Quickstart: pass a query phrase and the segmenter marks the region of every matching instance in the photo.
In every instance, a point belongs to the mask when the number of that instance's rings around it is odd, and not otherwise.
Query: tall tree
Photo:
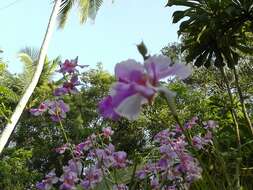
[[[250,29],[253,25],[253,1],[229,0],[217,1],[219,0],[196,0],[192,1],[188,0],[184,1],[178,0],[168,0],[168,6],[178,5],[179,6],[185,6],[186,10],[175,11],[173,14],[173,22],[176,23],[187,17],[187,19],[181,22],[178,34],[186,37],[183,39],[184,45],[183,49],[189,51],[185,61],[189,62],[194,61],[194,65],[199,67],[202,66],[209,67],[212,61],[216,67],[220,69],[227,87],[232,106],[234,104],[231,90],[226,75],[226,66],[231,69],[234,74],[235,81],[245,120],[253,135],[253,128],[245,106],[244,99],[239,83],[239,78],[236,67],[239,62],[240,52],[248,52],[252,51],[252,47],[246,46],[247,42],[246,40],[247,34],[252,29]],[[236,111],[232,109],[232,114],[234,118],[236,127],[238,125],[236,120],[237,115]]]

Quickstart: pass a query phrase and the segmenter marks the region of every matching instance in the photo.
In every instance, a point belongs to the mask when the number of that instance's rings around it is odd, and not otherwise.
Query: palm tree
[[[17,76],[16,83],[17,88],[21,95],[22,94],[23,94],[32,80],[38,62],[39,50],[35,48],[27,47],[24,48],[19,51],[18,56],[20,60],[23,64],[23,72]],[[42,85],[52,79],[53,74],[56,70],[60,61],[60,58],[58,57],[50,61],[46,55],[44,62],[44,66],[39,80],[37,86],[41,86]]]
[[[0,107],[0,114],[1,122],[0,130],[8,121],[8,116],[10,115],[11,111],[16,104],[23,93],[24,93],[32,79],[38,62],[39,50],[32,48],[25,47],[27,48],[22,49],[18,55],[18,56],[23,64],[24,68],[22,73],[18,74],[12,74],[4,67],[0,67],[0,95],[1,93],[0,102],[1,102]],[[38,83],[36,89],[40,90],[43,86],[47,85],[49,80],[51,80],[54,73],[58,65],[59,61],[59,57],[55,58],[57,59],[49,60],[46,56],[43,69]],[[30,104],[34,104],[31,101]],[[29,105],[30,108],[33,105]],[[0,66],[2,65],[4,64],[0,64]]]
[[[220,69],[227,87],[228,92],[232,106],[233,108],[233,99],[231,90],[227,79],[225,66],[233,70],[235,78],[235,85],[236,85],[240,100],[244,117],[253,135],[253,128],[246,109],[242,92],[239,83],[239,77],[237,73],[236,65],[239,63],[240,53],[248,53],[253,50],[252,47],[246,46],[247,30],[247,25],[253,26],[253,1],[233,0],[187,0],[183,1],[179,0],[168,0],[168,6],[178,5],[188,7],[184,10],[176,11],[173,14],[173,22],[176,23],[187,17],[187,19],[181,22],[178,34],[187,37],[183,40],[184,46],[182,50],[187,50],[188,54],[185,61],[189,62],[194,61],[194,65],[199,67],[202,66],[209,67],[213,61],[214,65]],[[236,110],[232,109],[232,114],[236,127],[238,127]]]

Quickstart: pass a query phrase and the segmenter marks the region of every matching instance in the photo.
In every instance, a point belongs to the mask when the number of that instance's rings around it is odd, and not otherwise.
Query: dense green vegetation
[[[218,127],[215,131],[212,145],[206,151],[192,152],[202,163],[203,170],[202,178],[191,185],[190,189],[211,189],[228,190],[241,189],[249,190],[253,189],[253,129],[252,125],[253,115],[253,0],[168,0],[167,6],[186,6],[184,10],[173,12],[173,23],[180,22],[180,28],[178,32],[181,38],[181,43],[167,44],[160,52],[173,61],[192,65],[192,72],[191,76],[183,80],[172,78],[162,81],[162,85],[175,92],[176,111],[181,123],[185,123],[194,117],[198,117],[197,127],[191,134],[198,134],[203,123],[212,120],[218,122]],[[107,95],[111,85],[116,81],[115,77],[106,71],[100,62],[95,69],[84,69],[80,74],[81,85],[77,94],[63,96],[63,101],[71,107],[62,123],[65,132],[70,142],[74,144],[78,144],[93,133],[99,133],[103,128],[110,127],[114,130],[112,141],[118,150],[126,151],[129,159],[140,165],[152,151],[151,141],[158,132],[165,129],[169,129],[177,123],[174,116],[168,108],[166,100],[159,95],[152,104],[143,106],[143,110],[139,118],[133,121],[122,118],[117,121],[102,118],[98,111],[98,103]],[[46,58],[40,79],[13,133],[0,157],[0,189],[7,190],[35,189],[35,184],[54,168],[56,169],[56,174],[61,174],[61,169],[72,156],[69,152],[59,155],[54,150],[66,143],[59,128],[59,124],[54,122],[47,116],[32,117],[29,110],[44,101],[54,99],[53,90],[62,85],[64,79],[57,80],[52,78],[58,66],[59,58]],[[20,52],[19,56],[24,65],[24,72],[18,75],[12,74],[7,70],[6,60],[0,59],[0,132],[3,130],[20,98],[31,81],[38,61],[38,51],[27,48]],[[67,14],[72,5],[66,4],[65,16],[61,16],[60,26],[65,24]],[[86,11],[81,19],[83,23],[90,13]],[[100,6],[102,1],[98,1],[97,10]],[[146,55],[145,51],[141,51],[142,55]]]

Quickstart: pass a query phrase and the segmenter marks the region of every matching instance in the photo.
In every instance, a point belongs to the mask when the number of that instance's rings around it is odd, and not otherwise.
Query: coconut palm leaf
[[[81,24],[85,23],[88,18],[95,20],[97,13],[103,2],[103,0],[63,0],[62,2],[60,11],[58,17],[59,23],[59,27],[62,28],[64,27],[69,14],[74,5],[77,5],[79,9],[79,16],[80,22]]]
[[[18,55],[18,56],[23,64],[23,72],[17,76],[16,88],[18,89],[22,89],[22,93],[25,90],[30,83],[33,77],[38,61],[37,63],[39,52],[36,48],[25,47],[27,48],[22,49]],[[60,60],[58,56],[56,59],[50,60],[46,56],[44,63],[44,67],[38,83],[38,86],[48,82],[50,80],[51,80]]]

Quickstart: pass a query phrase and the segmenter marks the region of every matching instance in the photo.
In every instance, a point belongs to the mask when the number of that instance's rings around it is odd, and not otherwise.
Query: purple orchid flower
[[[68,105],[63,102],[63,100],[60,100],[56,101],[52,101],[48,104],[49,110],[50,111],[48,111],[51,116],[51,119],[56,122],[58,122],[62,119],[66,117],[66,112],[68,112],[70,110]]]
[[[128,190],[128,187],[124,184],[118,184],[113,186],[113,190]]]
[[[184,127],[187,129],[191,129],[193,126],[197,125],[198,118],[199,117],[195,116],[193,118],[186,123],[185,123]]]
[[[98,168],[94,167],[92,168],[90,168],[85,171],[85,179],[81,182],[81,186],[85,189],[91,189],[95,187],[98,183],[102,181],[102,170]]]
[[[104,137],[108,138],[112,136],[114,132],[111,128],[112,127],[105,127],[107,128],[103,128],[102,131],[104,133],[102,133]]]
[[[117,151],[119,152],[114,152],[113,155],[114,160],[113,167],[118,168],[125,168],[127,164],[127,156],[126,152],[122,151]]]
[[[218,126],[217,122],[212,120],[208,120],[205,125],[205,128],[208,129],[214,129],[218,127]]]
[[[63,169],[64,172],[60,179],[61,182],[63,182],[60,187],[61,190],[72,190],[76,189],[76,184],[79,180],[78,175],[82,174],[81,173],[82,167],[81,161],[72,159],[68,161],[68,166],[64,166]]]
[[[137,119],[140,113],[142,104],[151,103],[158,91],[165,94],[169,98],[173,97],[175,94],[166,88],[158,86],[160,80],[170,76],[176,76],[181,79],[183,79],[189,76],[191,72],[190,67],[180,64],[175,64],[171,66],[171,62],[170,59],[164,56],[160,55],[161,56],[153,56],[146,60],[143,65],[139,63],[134,60],[130,59],[117,64],[115,68],[115,74],[117,81],[111,88],[110,95],[103,99],[99,104],[99,111],[102,116],[113,120],[117,120],[121,116],[128,118],[129,120],[133,120]]]
[[[205,144],[205,142],[203,138],[201,136],[197,135],[193,137],[192,140],[192,144],[196,149],[201,150]]]
[[[39,108],[33,109],[30,110],[31,113],[36,116],[42,115],[44,112],[49,111],[47,112],[51,115],[51,119],[56,122],[58,122],[62,119],[66,117],[66,112],[68,112],[70,110],[68,105],[63,102],[63,100],[59,100],[55,101],[46,101],[40,104]]]
[[[47,102],[43,102],[38,106],[40,107],[36,108],[30,109],[30,113],[35,116],[37,116],[41,115],[45,112],[47,111],[48,107]]]
[[[60,70],[58,72],[65,74],[66,73],[73,73],[77,71],[76,67],[78,66],[79,67],[83,68],[89,66],[87,65],[78,65],[78,57],[77,57],[73,60],[69,60],[67,59],[63,62],[65,63],[60,64]]]
[[[60,181],[62,181],[63,182],[60,187],[61,190],[74,190],[76,189],[76,185],[75,185],[78,181],[79,180],[76,173],[71,171],[67,171],[69,172],[66,172],[61,176]]]
[[[73,75],[71,79],[70,78],[70,82],[65,82],[62,87],[58,88],[55,89],[54,94],[56,96],[60,96],[68,93],[71,94],[76,94],[78,91],[79,90],[75,87],[81,84],[80,83],[78,80],[78,76],[77,75]]]
[[[59,153],[60,154],[64,154],[65,151],[69,149],[70,149],[70,144],[68,143],[65,144],[59,147],[55,148],[55,152]]]
[[[150,182],[152,190],[159,190],[160,188],[160,184],[158,179],[157,178],[153,178],[153,180],[152,178]]]
[[[47,175],[46,175],[44,180],[41,181],[43,182],[39,182],[36,184],[36,188],[40,190],[48,190],[52,188],[53,184],[56,184],[58,181],[58,177],[56,177],[55,170],[50,171]]]

